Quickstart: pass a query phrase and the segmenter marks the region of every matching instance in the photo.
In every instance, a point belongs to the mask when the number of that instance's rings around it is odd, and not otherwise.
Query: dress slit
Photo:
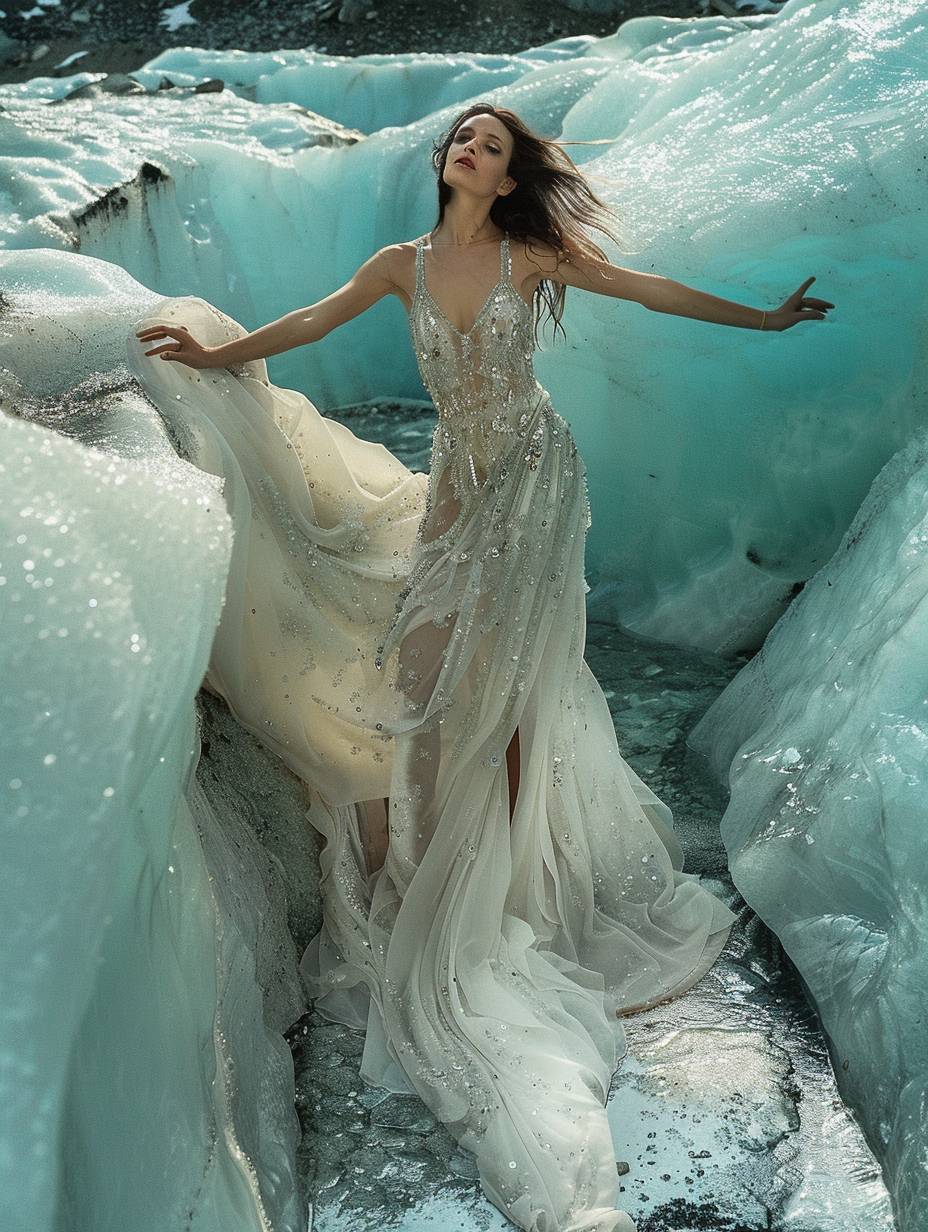
[[[507,747],[506,759],[509,794],[509,819],[511,824],[517,803],[520,778],[520,747],[519,728],[518,725]]]

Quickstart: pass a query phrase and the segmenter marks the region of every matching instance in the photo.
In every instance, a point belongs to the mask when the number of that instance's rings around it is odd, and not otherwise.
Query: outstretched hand
[[[827,310],[835,305],[822,299],[804,296],[805,291],[816,278],[812,275],[794,292],[789,296],[779,308],[772,312],[768,313],[765,328],[769,330],[785,330],[803,320],[827,319]]]
[[[163,360],[174,360],[196,369],[204,369],[218,366],[212,348],[202,346],[189,332],[185,326],[170,327],[158,325],[136,332],[136,336],[144,343],[167,337],[172,339],[173,343],[143,353],[148,356],[160,355]]]

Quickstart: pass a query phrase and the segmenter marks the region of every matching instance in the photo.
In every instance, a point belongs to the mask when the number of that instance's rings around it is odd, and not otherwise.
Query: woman
[[[615,1159],[604,1104],[626,1041],[619,1017],[675,996],[702,977],[724,946],[735,915],[686,872],[668,808],[621,758],[605,697],[585,663],[584,541],[590,522],[584,467],[571,433],[532,372],[536,309],[545,297],[557,323],[567,285],[636,302],[654,310],[745,328],[785,329],[804,319],[823,319],[831,303],[803,296],[812,277],[771,313],[721,299],[670,280],[611,265],[581,231],[604,207],[559,145],[535,135],[509,110],[481,103],[463,110],[433,153],[439,188],[438,224],[426,237],[380,249],[341,288],[317,303],[219,346],[205,346],[182,327],[154,326],[137,332],[141,341],[173,340],[144,354],[202,369],[248,363],[321,338],[390,293],[406,305],[420,372],[438,410],[427,489],[413,544],[398,518],[395,555],[405,563],[391,613],[358,650],[368,675],[330,711],[360,734],[375,731],[387,746],[384,799],[374,798],[372,777],[359,774],[355,792],[333,802],[320,787],[307,816],[323,835],[324,923],[301,962],[318,1010],[335,1020],[367,1029],[361,1075],[394,1091],[416,1091],[477,1159],[483,1190],[518,1226],[538,1232],[634,1232],[632,1217],[618,1209]],[[307,476],[324,479],[325,459],[303,457]]]

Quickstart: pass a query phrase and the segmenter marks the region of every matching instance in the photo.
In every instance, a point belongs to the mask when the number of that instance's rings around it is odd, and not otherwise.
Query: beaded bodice
[[[480,489],[496,462],[524,432],[543,391],[533,373],[533,312],[511,281],[511,258],[507,234],[500,241],[500,276],[466,334],[452,325],[429,291],[425,278],[424,237],[416,241],[416,287],[410,313],[410,327],[420,373],[438,414],[432,449],[432,475],[450,463],[453,486],[459,495]]]

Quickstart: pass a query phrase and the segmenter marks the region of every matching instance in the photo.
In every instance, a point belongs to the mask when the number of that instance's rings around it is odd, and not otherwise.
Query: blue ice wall
[[[11,414],[0,415],[0,812],[3,858],[0,867],[0,1224],[6,1232],[50,1232],[63,1228],[113,1232],[187,1228],[210,1232],[303,1232],[306,1218],[295,1175],[296,1118],[292,1058],[281,1032],[306,1009],[292,942],[268,897],[268,860],[228,808],[217,813],[195,776],[202,745],[194,705],[221,610],[231,547],[231,524],[217,480],[179,457],[161,419],[119,365],[142,289],[113,265],[102,278],[85,258],[52,253],[52,262],[31,256],[28,292],[4,258],[0,395]]]
[[[0,1136],[14,1147],[0,1161],[0,1216],[4,1229],[123,1228],[129,1213],[134,1231],[302,1228],[294,1177],[293,1070],[280,1034],[303,1012],[294,948],[279,906],[286,896],[306,941],[319,921],[318,888],[298,801],[288,799],[279,762],[263,776],[241,756],[232,718],[201,740],[190,707],[218,614],[217,598],[229,559],[228,525],[214,484],[174,454],[197,424],[182,408],[158,418],[123,364],[126,331],[151,304],[152,295],[115,265],[48,249],[0,256],[3,297],[0,381],[3,405],[27,421],[4,416],[0,556],[3,676],[10,688],[0,720],[0,773],[6,817],[0,927],[9,941],[0,976],[16,996],[0,1003]],[[791,1148],[766,1159],[765,1170],[785,1170],[800,1196],[811,1168],[822,1229],[885,1221],[881,1187],[868,1181],[867,1163],[829,1117],[832,1148],[856,1181],[838,1196],[845,1174],[805,1155],[801,1170],[787,1167],[800,1142],[792,1132],[792,1067],[809,1060],[787,1051],[769,1067],[785,1084],[762,1128],[766,1064],[754,1072],[741,1154],[789,1133]],[[852,1095],[859,1094],[859,1067],[878,1065],[881,1112],[906,1077],[894,1064],[907,1051],[917,1074],[921,1011],[887,979],[879,1014],[894,1014],[895,1052],[857,1048]],[[916,1110],[885,1145],[895,1156],[892,1175],[904,1232],[919,1228],[918,1154],[926,1139]],[[821,866],[809,866],[805,907],[828,906],[831,885]],[[923,931],[915,887],[901,877],[885,887]],[[268,803],[259,846],[240,815],[258,796]],[[733,1131],[707,1086],[701,1099],[724,1147]],[[892,576],[892,552],[864,558],[862,576]],[[856,858],[881,860],[877,823],[865,816],[868,849]],[[751,1184],[728,1195],[734,1211],[754,1210]],[[848,846],[839,824],[826,833],[832,860]],[[920,986],[916,950],[909,947],[901,976]],[[627,1092],[636,1111],[651,1099],[635,1078]],[[817,1112],[802,1102],[802,1120],[814,1141]],[[906,585],[914,602],[925,582],[916,570]],[[905,551],[918,568],[924,531]],[[101,803],[93,793],[103,783],[120,789]],[[835,1013],[858,1008],[841,990]],[[786,652],[796,662],[804,625]],[[766,906],[747,878],[743,892]],[[732,1045],[746,1065],[751,1049]],[[163,1124],[181,1127],[164,1142]],[[808,932],[827,927],[812,915]],[[811,949],[820,970],[829,960]],[[831,1098],[818,1088],[812,1104]],[[733,1017],[746,1009],[736,995]]]
[[[883,1165],[900,1229],[922,1229],[928,1207],[928,1039],[924,1028],[928,989],[928,847],[924,839],[928,791],[928,434],[924,429],[884,466],[833,556],[803,590],[754,656],[710,707],[688,738],[691,747],[707,756],[732,797],[720,824],[734,882],[745,898],[778,936],[807,984],[824,1023],[838,1080]]]
[[[738,888],[781,937],[822,1011],[839,1079],[885,1164],[904,1232],[920,1232],[925,1207],[924,898],[924,533],[926,31],[921,4],[791,0],[777,17],[628,21],[614,38],[566,40],[518,57],[364,57],[358,62],[289,50],[278,57],[177,50],[157,59],[146,84],[229,73],[228,92],[64,98],[93,75],[1,88],[0,235],[5,249],[60,248],[53,286],[39,253],[2,280],[4,302],[35,293],[34,316],[3,319],[3,398],[49,397],[122,361],[126,326],[162,295],[200,294],[253,327],[331,292],[378,246],[424,232],[435,220],[427,151],[458,105],[483,97],[511,106],[548,134],[613,142],[569,148],[619,215],[630,244],[611,259],[757,306],[773,307],[807,276],[838,307],[830,320],[767,336],[643,312],[639,305],[568,291],[567,341],[538,354],[537,373],[574,429],[590,470],[592,610],[676,643],[736,650],[769,642],[692,735],[733,790],[723,827]],[[79,440],[3,418],[3,677],[2,724],[4,989],[0,1010],[4,1135],[15,1125],[22,1154],[0,1158],[3,1227],[55,1228],[67,1193],[71,1220],[113,1196],[99,1227],[127,1227],[125,1212],[196,1199],[204,1232],[261,1226],[263,1204],[285,1229],[293,1215],[286,1063],[262,1017],[261,991],[246,965],[255,925],[209,872],[222,862],[225,829],[188,775],[198,749],[190,705],[206,664],[223,582],[222,512],[139,406],[125,412],[112,390],[113,427],[94,450],[92,420]],[[400,304],[386,301],[318,344],[268,361],[273,381],[302,389],[323,409],[364,397],[420,394]],[[154,1134],[163,1107],[182,1124],[220,1127],[213,1155],[183,1159]],[[133,1093],[131,1140],[94,1100],[109,1065]],[[216,1029],[226,994],[237,998],[247,1036],[224,1044]],[[98,558],[119,569],[98,614],[85,607]],[[163,1168],[160,1186],[127,1191],[139,1147]],[[265,1057],[267,1074],[244,1063],[223,1104],[223,1057]],[[264,1082],[279,1121],[248,1122],[252,1092]],[[75,1146],[64,1175],[46,1145],[62,1134]],[[111,262],[102,282],[79,253]],[[99,1131],[105,1149],[95,1158],[80,1146]],[[138,1143],[139,1111],[152,1127],[153,1143]],[[186,1019],[163,1013],[174,999],[191,1005]],[[10,370],[28,375],[28,391],[10,384]],[[125,1037],[144,1013],[152,1028]]]
[[[611,139],[604,145],[568,147],[619,217],[623,248],[605,242],[611,260],[757,307],[774,308],[810,274],[813,290],[838,305],[828,320],[766,334],[648,312],[635,303],[568,289],[564,341],[546,330],[537,373],[572,426],[588,463],[593,516],[588,557],[592,612],[657,638],[724,651],[756,648],[802,582],[829,558],[878,470],[916,425],[925,391],[926,282],[906,267],[925,245],[924,160],[928,114],[924,11],[920,0],[790,0],[779,13],[741,19],[632,19],[610,38],[569,38],[518,56],[410,55],[341,58],[296,50],[255,54],[173,49],[136,74],[153,91],[166,75],[181,85],[219,74],[231,83],[223,95],[176,91],[62,100],[68,90],[94,82],[90,73],[2,89],[9,136],[2,238],[7,247],[57,244],[116,261],[160,294],[200,294],[252,328],[331,293],[380,245],[422,234],[436,220],[430,145],[460,105],[483,97],[513,107],[543,132],[565,139]],[[322,341],[269,360],[272,381],[303,390],[322,410],[374,396],[422,396],[401,304],[391,296]]]

